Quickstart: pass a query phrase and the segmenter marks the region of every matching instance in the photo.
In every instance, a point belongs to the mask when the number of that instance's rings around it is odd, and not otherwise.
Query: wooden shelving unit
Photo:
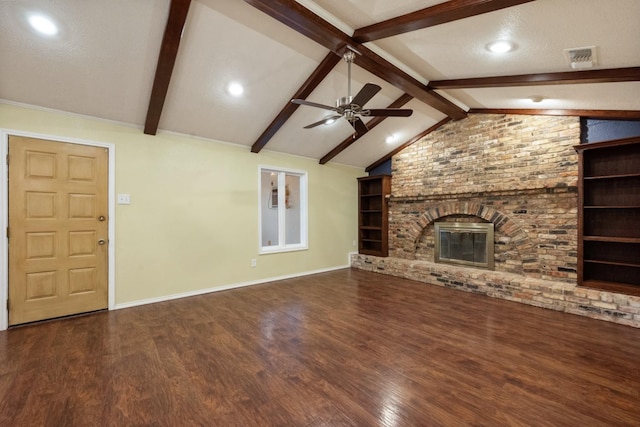
[[[358,178],[359,191],[358,196],[358,243],[359,253],[384,257],[388,256],[388,209],[387,202],[391,189],[391,175],[377,175],[366,177]]]
[[[579,157],[579,186],[578,281],[579,285],[636,295],[640,295],[640,137],[619,140],[584,144],[575,147]]]

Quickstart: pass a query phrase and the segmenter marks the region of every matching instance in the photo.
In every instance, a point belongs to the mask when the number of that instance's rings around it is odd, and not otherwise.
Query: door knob
[[[106,217],[105,219],[105,216],[102,216],[102,215],[98,217],[98,220],[101,221],[105,221]]]
[[[106,242],[107,241],[103,239],[99,239],[101,240],[98,240],[98,244],[100,245],[104,245]]]

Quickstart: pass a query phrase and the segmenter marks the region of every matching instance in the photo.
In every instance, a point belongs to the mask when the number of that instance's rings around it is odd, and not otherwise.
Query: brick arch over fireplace
[[[498,233],[500,232],[509,237],[516,248],[522,257],[523,270],[530,275],[539,275],[541,271],[539,262],[536,257],[530,255],[535,253],[535,248],[526,232],[515,222],[506,215],[491,207],[479,203],[467,202],[446,202],[428,209],[420,216],[413,226],[409,228],[407,238],[413,242],[414,254],[417,248],[421,234],[426,227],[437,220],[444,217],[452,215],[467,215],[479,217],[494,224],[494,230]]]

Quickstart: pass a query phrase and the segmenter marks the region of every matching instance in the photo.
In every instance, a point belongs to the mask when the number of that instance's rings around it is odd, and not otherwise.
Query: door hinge
[[[10,234],[9,229],[9,227],[7,227],[6,230],[6,236],[8,240]]]
[[[10,301],[8,298],[6,301],[6,308],[8,312],[10,308]]]
[[[9,154],[7,154],[6,157],[6,164],[9,165]]]

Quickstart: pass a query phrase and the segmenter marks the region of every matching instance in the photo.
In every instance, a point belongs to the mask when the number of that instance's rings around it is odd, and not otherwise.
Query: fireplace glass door
[[[435,262],[465,265],[494,270],[493,256],[494,232],[492,223],[454,223],[442,222],[435,224]]]

